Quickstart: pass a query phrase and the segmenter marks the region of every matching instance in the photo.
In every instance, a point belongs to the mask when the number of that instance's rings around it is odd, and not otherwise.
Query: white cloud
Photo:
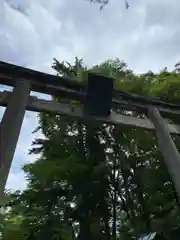
[[[111,0],[109,5],[106,6],[103,11],[99,11],[99,7],[84,0],[54,0],[50,1],[46,0],[0,0],[0,60],[11,62],[21,65],[47,72],[54,72],[51,68],[52,60],[55,57],[60,60],[72,61],[75,56],[83,57],[86,64],[90,66],[110,58],[118,57],[128,63],[129,67],[138,72],[146,71],[150,68],[156,71],[165,66],[172,68],[175,63],[179,61],[180,57],[180,28],[179,24],[180,16],[180,4],[179,0],[161,0],[157,1],[153,0],[129,0],[130,7],[127,11],[124,5],[124,1],[115,0]],[[20,189],[24,185],[23,174],[20,170],[22,164],[28,161],[32,161],[35,157],[27,157],[28,150],[34,137],[31,133],[37,124],[36,114],[31,113],[27,113],[24,122],[13,163],[10,176],[8,182],[9,187],[19,186]]]

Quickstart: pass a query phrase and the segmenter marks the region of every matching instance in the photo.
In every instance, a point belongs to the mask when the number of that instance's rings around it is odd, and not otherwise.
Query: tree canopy
[[[5,208],[5,216],[1,229],[2,234],[1,238],[5,240],[13,239],[62,240],[102,240],[142,239],[149,234],[156,234],[156,239],[179,239],[180,231],[180,205],[179,200],[159,149],[154,133],[143,129],[129,128],[69,117],[43,113],[39,115],[39,125],[37,131],[41,130],[44,135],[44,139],[35,139],[30,154],[40,154],[36,162],[24,165],[24,170],[27,175],[28,187],[22,193],[18,192],[12,194],[9,208]],[[54,60],[52,67],[56,70],[58,75],[71,77],[82,83],[86,82],[88,71],[97,72],[115,79],[115,88],[145,96],[155,96],[167,101],[176,102],[180,100],[180,73],[176,70],[169,72],[166,68],[158,73],[149,72],[139,75],[132,72],[126,64],[118,59],[105,61],[101,64],[88,69],[84,66],[83,61],[76,58],[74,64]],[[63,100],[60,96],[52,99],[59,102],[69,102],[68,98]],[[134,114],[120,109],[112,109],[125,115]],[[174,136],[177,147],[180,147],[179,136]]]

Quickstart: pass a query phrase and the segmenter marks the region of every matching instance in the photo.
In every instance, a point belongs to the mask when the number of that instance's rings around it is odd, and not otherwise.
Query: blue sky
[[[136,72],[144,72],[149,70],[158,71],[166,66],[172,69],[175,63],[180,61],[180,0],[129,0],[130,8],[126,10],[123,0],[110,0],[110,4],[100,11],[97,5],[91,4],[86,0],[0,0],[0,60],[43,71],[53,73],[51,66],[53,58],[72,62],[75,56],[83,58],[86,65],[91,66],[108,59],[118,57],[128,63],[128,66]],[[24,174],[21,168],[24,163],[28,163],[36,160],[36,156],[28,156],[28,150],[30,149],[32,141],[39,134],[33,135],[32,132],[38,124],[36,113],[27,112],[24,121],[10,174],[8,179],[7,188],[16,189],[23,189],[26,185]],[[0,118],[2,116],[4,109],[0,108]]]

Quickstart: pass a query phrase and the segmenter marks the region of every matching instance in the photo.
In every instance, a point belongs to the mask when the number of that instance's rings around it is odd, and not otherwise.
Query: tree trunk
[[[80,224],[80,229],[79,238],[77,239],[82,240],[88,240],[92,239],[90,237],[90,229],[89,218],[87,217],[83,217],[82,219],[81,217]]]
[[[117,192],[115,187],[114,191],[113,206],[113,219],[112,234],[112,240],[116,240],[116,223],[117,219],[116,208],[117,196]]]
[[[106,234],[107,236],[107,240],[111,240],[110,230],[108,220],[108,218],[104,218],[104,222]]]

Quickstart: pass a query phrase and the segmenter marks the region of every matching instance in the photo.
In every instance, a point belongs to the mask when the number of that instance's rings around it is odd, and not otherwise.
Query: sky
[[[84,59],[84,63],[90,67],[106,60],[118,58],[126,62],[131,69],[137,73],[147,72],[150,69],[157,72],[167,66],[170,70],[180,59],[180,0],[129,0],[129,10],[125,8],[124,0],[109,0],[109,3],[101,12],[98,5],[91,3],[87,0],[0,0],[0,60],[12,63],[34,69],[50,73],[54,73],[51,67],[54,57],[61,61],[67,61],[72,62],[76,56]],[[29,157],[28,152],[34,139],[39,136],[39,133],[31,134],[38,124],[37,113],[26,112],[16,151],[7,184],[7,188],[15,190],[25,188],[27,183],[21,167],[25,164],[35,161],[37,157],[32,155]],[[4,109],[0,107],[0,120],[2,117]],[[36,95],[43,98],[48,98],[48,96],[37,94]],[[2,85],[0,91],[5,89]]]

